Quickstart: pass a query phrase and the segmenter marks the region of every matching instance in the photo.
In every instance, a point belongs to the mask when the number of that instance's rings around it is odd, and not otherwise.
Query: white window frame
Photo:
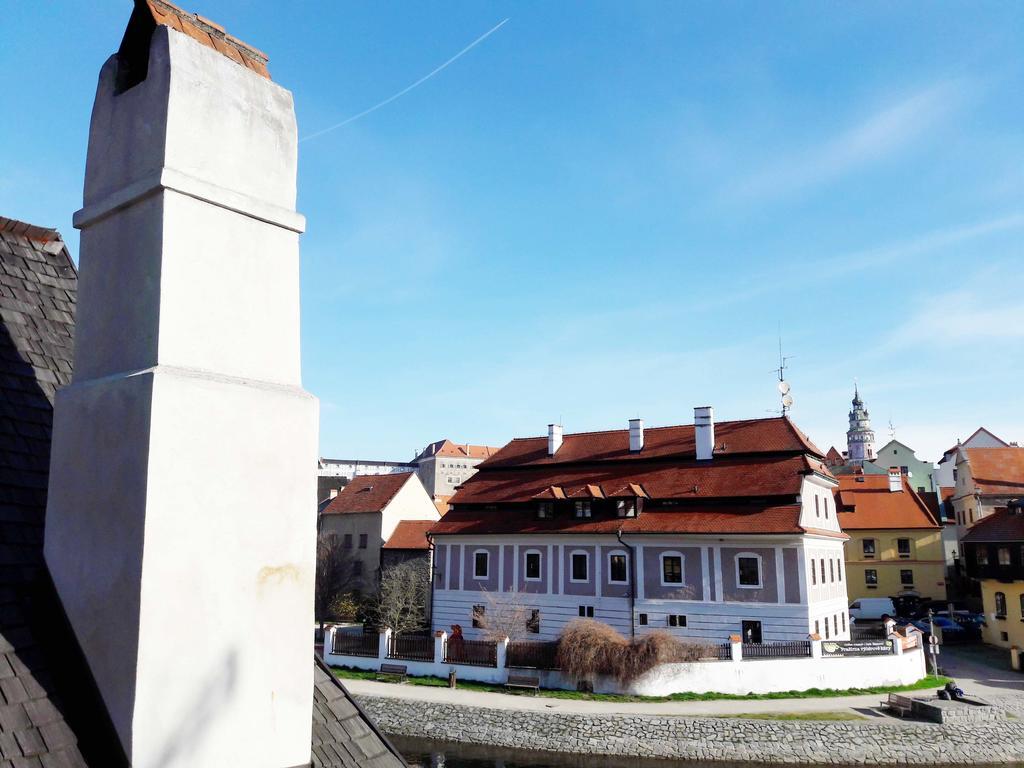
[[[523,555],[523,575],[524,581],[535,582],[539,582],[543,580],[543,559],[541,550],[537,549],[527,549]],[[527,575],[527,558],[532,554],[536,554],[538,558],[538,577],[531,577]]]
[[[620,585],[629,583],[629,562],[628,553],[624,550],[613,550],[608,553],[607,558],[607,562],[608,584],[618,584]],[[612,568],[611,564],[613,556],[621,556],[625,557],[626,569],[625,579],[620,581],[612,578]]]
[[[667,551],[659,554],[659,579],[661,586],[666,587],[678,588],[686,586],[685,561],[685,555],[678,551]],[[665,576],[664,561],[666,557],[678,557],[680,561],[680,582],[665,582]]]
[[[473,578],[476,580],[488,580],[490,577],[490,550],[479,548],[473,551]],[[477,575],[476,570],[477,554],[485,554],[486,556],[487,570],[486,568],[487,573],[482,576]]]
[[[735,582],[737,588],[744,589],[764,589],[763,559],[761,555],[751,552],[739,552],[734,559]],[[740,567],[739,563],[741,558],[751,558],[756,559],[757,563],[758,577],[758,584],[754,585],[745,585],[740,582]]]
[[[590,583],[590,576],[592,571],[590,567],[590,553],[585,550],[576,549],[570,552],[569,562],[568,566],[570,583],[580,583],[578,584]],[[574,573],[573,560],[576,555],[582,555],[586,558],[587,570],[587,578],[583,579],[579,579],[575,578]]]

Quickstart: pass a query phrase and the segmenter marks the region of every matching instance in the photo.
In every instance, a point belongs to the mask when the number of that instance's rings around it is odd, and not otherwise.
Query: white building
[[[457,444],[448,439],[443,439],[430,444],[420,452],[414,460],[417,473],[428,493],[444,510],[448,500],[460,485],[474,475],[476,466],[498,451],[497,448],[483,445]]]
[[[849,464],[860,465],[875,459],[875,432],[871,429],[869,415],[855,385],[855,393],[852,403],[852,408],[849,414],[849,428],[847,434],[847,446],[846,459]]]
[[[681,637],[721,641],[738,634],[753,642],[803,640],[813,633],[832,640],[850,637],[843,543],[832,496],[837,483],[823,462],[823,454],[786,418],[715,423],[711,408],[699,408],[693,425],[645,429],[642,420],[632,420],[628,430],[563,435],[560,425],[550,425],[548,437],[516,438],[480,466],[451,500],[452,508],[430,532],[435,544],[434,628],[460,624],[472,638],[486,626],[488,612],[515,606],[526,613],[528,638],[555,639],[567,623],[579,617],[596,618],[629,637],[660,629]]]

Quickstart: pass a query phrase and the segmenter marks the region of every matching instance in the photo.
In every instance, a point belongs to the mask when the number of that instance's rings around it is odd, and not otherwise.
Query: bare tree
[[[336,608],[346,595],[359,592],[362,586],[361,579],[355,575],[354,565],[355,561],[350,551],[343,547],[337,535],[330,534],[318,537],[315,585],[315,616],[322,632],[326,620],[332,617]]]
[[[507,637],[511,641],[522,640],[528,633],[528,628],[535,619],[536,610],[525,604],[519,592],[506,593],[503,597],[496,595],[484,589],[480,589],[484,600],[482,613],[474,609],[474,620],[476,625],[483,630],[487,639],[499,641]]]
[[[426,626],[427,603],[429,599],[430,574],[428,564],[419,560],[412,560],[385,568],[381,573],[379,592],[370,607],[370,616],[380,627],[389,627],[396,635],[421,629]]]

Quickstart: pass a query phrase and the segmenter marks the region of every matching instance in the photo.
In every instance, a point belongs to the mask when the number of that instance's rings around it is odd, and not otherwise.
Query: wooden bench
[[[882,706],[886,707],[902,717],[912,713],[913,703],[911,698],[892,693],[889,693],[886,701],[882,702]]]
[[[509,675],[507,682],[505,683],[505,687],[510,688],[518,688],[531,690],[535,692],[539,690],[539,678],[531,676]]]
[[[382,664],[379,671],[376,676],[376,680],[387,679],[397,679],[398,682],[405,683],[407,676],[407,666],[395,664]]]

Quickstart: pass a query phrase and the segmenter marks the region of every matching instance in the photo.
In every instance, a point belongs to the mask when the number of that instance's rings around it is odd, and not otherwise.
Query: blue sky
[[[1006,439],[1024,440],[1024,98],[1024,5],[1017,3],[375,2],[337,3],[194,0],[196,10],[269,54],[273,79],[294,91],[301,135],[310,135],[367,109],[425,75],[504,19],[509,22],[437,75],[380,110],[300,145],[299,209],[309,218],[302,244],[304,385],[321,399],[321,452],[328,456],[404,459],[434,438],[500,445],[513,436],[539,434],[555,419],[571,431],[622,427],[637,414],[653,425],[691,422],[693,405],[713,404],[719,419],[761,417],[778,404],[773,375],[781,326],[796,403],[792,416],[823,448],[842,442],[855,377],[883,441],[891,418],[898,437],[929,459],[982,423]],[[99,66],[118,45],[131,3],[53,0],[6,7],[0,70],[5,72],[0,144],[0,214],[59,227],[77,255],[70,214],[79,207],[90,108]]]

